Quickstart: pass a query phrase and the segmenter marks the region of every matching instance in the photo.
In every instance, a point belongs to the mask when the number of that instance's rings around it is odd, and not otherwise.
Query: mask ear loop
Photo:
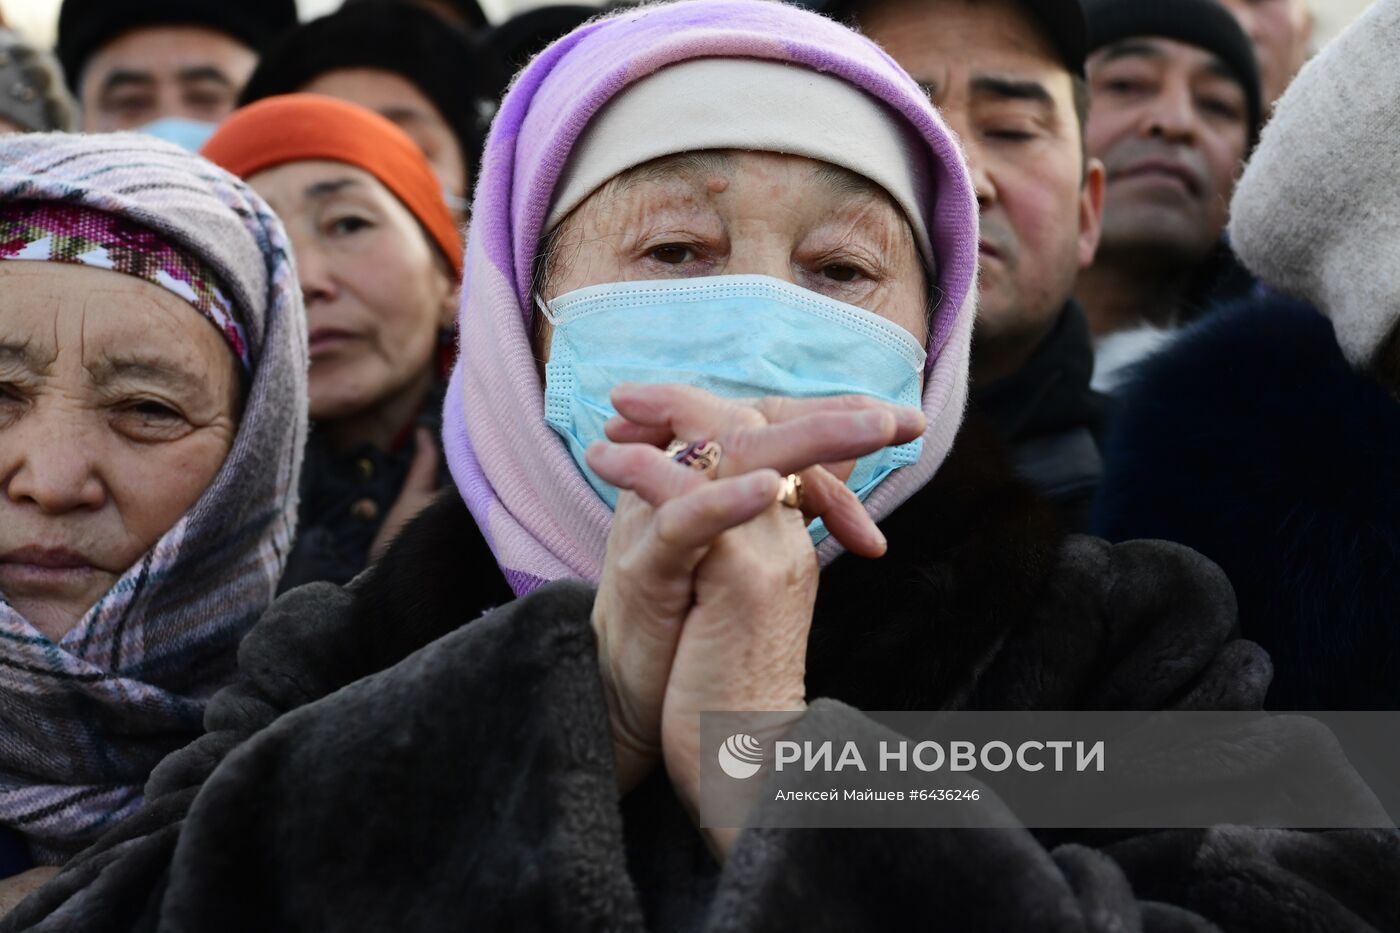
[[[547,304],[538,293],[534,293],[533,299],[536,306],[552,326],[558,326],[557,320]]]

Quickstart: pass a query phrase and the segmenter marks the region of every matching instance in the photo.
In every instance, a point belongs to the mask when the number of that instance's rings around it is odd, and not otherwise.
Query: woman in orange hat
[[[306,307],[310,355],[310,414],[313,423],[302,476],[299,534],[280,588],[321,580],[344,584],[360,572],[440,486],[441,459],[434,440],[440,420],[441,393],[461,270],[461,239],[434,173],[416,145],[390,121],[356,105],[318,95],[298,94],[269,98],[235,112],[208,142],[201,154],[244,179],[269,202],[288,227]]]

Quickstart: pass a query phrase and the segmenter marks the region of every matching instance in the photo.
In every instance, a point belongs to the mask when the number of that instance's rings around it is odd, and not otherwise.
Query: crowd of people
[[[922,921],[984,931],[1400,931],[1400,830],[1197,829],[1043,833],[1032,830],[795,830],[766,829],[762,801],[742,831],[699,820],[702,711],[784,710],[799,738],[815,711],[853,737],[881,729],[862,710],[1397,710],[1400,702],[1400,301],[1394,266],[1400,177],[1387,153],[1400,130],[1400,0],[1384,0],[1319,51],[1306,0],[706,0],[544,7],[493,25],[473,0],[360,0],[301,24],[292,0],[64,0],[52,53],[0,27],[0,909],[0,931],[451,930],[875,930]]]

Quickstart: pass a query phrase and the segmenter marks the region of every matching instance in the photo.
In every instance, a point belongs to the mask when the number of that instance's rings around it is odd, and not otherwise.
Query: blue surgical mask
[[[614,509],[620,492],[586,466],[585,451],[590,443],[605,439],[604,424],[615,413],[610,401],[611,390],[620,383],[682,383],[728,398],[767,396],[804,397],[862,394],[914,408],[920,405],[926,350],[912,335],[888,319],[775,278],[753,274],[661,281],[636,281],[585,287],[538,306],[554,326],[549,362],[546,367],[545,419],[565,439],[576,462],[599,496]],[[847,484],[862,501],[894,470],[919,460],[922,438],[859,458]],[[819,519],[810,528],[814,544],[829,534]]]
[[[181,117],[165,117],[140,127],[137,131],[171,142],[191,152],[198,153],[217,128],[217,124]]]

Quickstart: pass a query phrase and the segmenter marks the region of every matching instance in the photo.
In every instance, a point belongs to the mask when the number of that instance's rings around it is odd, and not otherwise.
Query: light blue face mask
[[[605,439],[604,424],[615,413],[609,400],[612,389],[620,383],[683,383],[726,397],[868,395],[907,406],[920,406],[925,350],[911,334],[887,319],[773,277],[747,275],[603,284],[573,291],[538,306],[554,327],[546,373],[545,419],[566,441],[577,464],[604,502],[615,508],[619,491],[599,478],[585,463],[588,444]],[[917,462],[922,449],[922,438],[859,458],[847,484],[862,501],[894,470]],[[828,535],[819,519],[809,528],[815,545]]]
[[[136,131],[162,139],[180,146],[188,151],[197,153],[214,133],[217,127],[216,123],[204,122],[182,117],[165,117],[140,127]]]

